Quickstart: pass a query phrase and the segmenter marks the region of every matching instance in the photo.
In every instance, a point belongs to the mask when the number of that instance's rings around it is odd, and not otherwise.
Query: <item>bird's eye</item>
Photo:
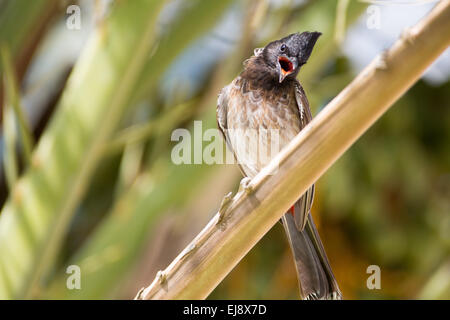
[[[282,44],[280,48],[280,51],[283,52],[286,50],[286,45],[284,44]]]

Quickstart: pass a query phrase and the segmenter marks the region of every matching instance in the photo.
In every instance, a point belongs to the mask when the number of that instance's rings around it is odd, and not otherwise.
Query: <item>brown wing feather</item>
[[[305,227],[308,220],[308,216],[310,213],[313,202],[314,194],[314,185],[312,185],[302,196],[294,205],[294,218],[295,224],[298,230],[302,231]],[[309,103],[305,93],[302,87],[297,80],[295,88],[295,92],[297,104],[298,110],[299,108],[301,126],[302,130],[312,119],[312,115],[309,107]]]

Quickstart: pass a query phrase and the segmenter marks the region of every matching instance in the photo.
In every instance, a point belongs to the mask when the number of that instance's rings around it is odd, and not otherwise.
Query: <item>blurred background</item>
[[[236,192],[241,177],[237,166],[200,164],[175,165],[171,160],[173,130],[179,127],[193,131],[193,120],[202,120],[202,131],[216,127],[215,112],[217,95],[242,69],[242,62],[252,54],[254,49],[293,32],[322,31],[311,58],[299,74],[315,116],[377,55],[391,46],[404,30],[428,14],[437,1],[224,0],[220,1],[182,0],[88,0],[84,1],[44,0],[0,0],[1,89],[0,260],[0,298],[83,299],[132,299],[139,289],[150,284],[158,270],[164,269],[207,223],[217,211],[223,196],[230,191]],[[448,48],[418,82],[317,182],[313,214],[335,274],[345,299],[450,299],[450,53]],[[277,224],[250,252],[212,293],[210,299],[298,299],[297,279],[290,251],[281,225]],[[381,288],[372,290],[367,287],[369,265],[378,265],[381,271]],[[69,265],[79,266],[81,273],[81,289],[68,289]]]

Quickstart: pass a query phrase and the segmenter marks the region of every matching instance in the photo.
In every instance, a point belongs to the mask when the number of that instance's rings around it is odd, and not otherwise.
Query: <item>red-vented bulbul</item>
[[[284,38],[272,42],[263,48],[255,49],[254,56],[245,61],[243,72],[221,91],[218,99],[217,118],[218,125],[228,146],[234,154],[244,175],[252,178],[266,165],[271,161],[270,157],[260,157],[255,151],[254,141],[249,144],[246,140],[250,135],[246,132],[266,132],[272,130],[278,133],[278,142],[280,150],[287,144],[311,121],[312,117],[307,98],[303,89],[296,77],[302,65],[306,63],[319,36],[320,32],[304,32],[292,34]],[[300,198],[282,218],[282,223],[284,227],[292,250],[298,276],[301,299],[341,299],[341,294],[310,213],[314,194],[314,184]],[[271,145],[271,134],[264,134],[265,140],[259,140],[258,147]]]

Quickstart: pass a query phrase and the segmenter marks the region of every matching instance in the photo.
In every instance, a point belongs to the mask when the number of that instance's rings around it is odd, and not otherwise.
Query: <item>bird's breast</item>
[[[232,85],[230,89],[230,99],[228,104],[227,117],[228,136],[238,161],[252,168],[253,174],[248,173],[251,177],[260,170],[286,145],[301,131],[301,125],[299,113],[295,96],[295,88],[291,87],[286,87],[279,89],[268,90],[252,86],[238,78]]]

